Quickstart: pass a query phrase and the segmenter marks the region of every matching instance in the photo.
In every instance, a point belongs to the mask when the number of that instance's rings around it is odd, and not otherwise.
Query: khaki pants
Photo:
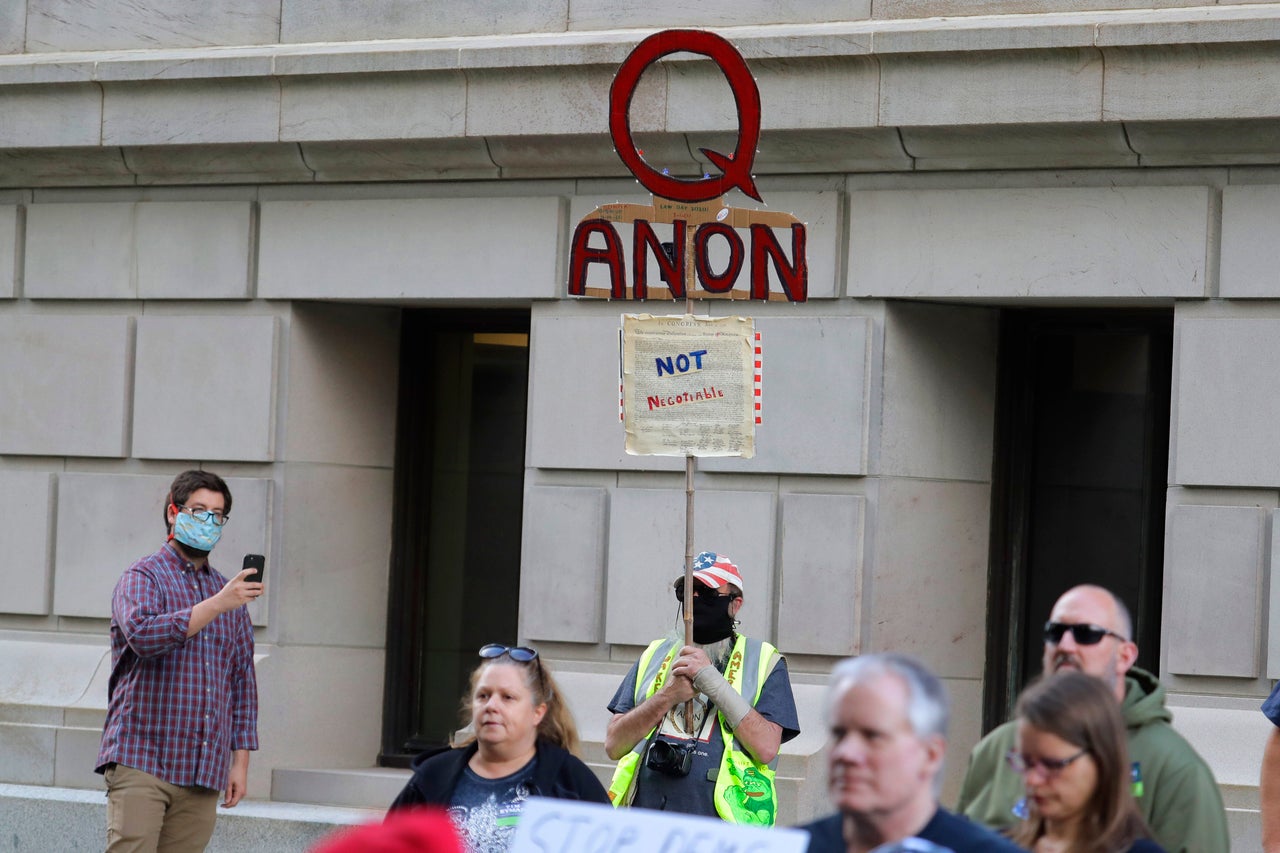
[[[200,853],[205,850],[214,830],[218,792],[200,787],[185,787],[173,785],[140,770],[117,764],[107,769],[105,775],[108,791],[107,816],[107,853]]]

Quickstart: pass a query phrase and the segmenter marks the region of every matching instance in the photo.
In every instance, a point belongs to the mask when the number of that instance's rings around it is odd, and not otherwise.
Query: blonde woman
[[[445,807],[470,853],[498,853],[507,850],[525,800],[533,795],[608,803],[606,792],[594,774],[574,753],[578,745],[576,726],[552,676],[534,648],[489,644],[479,650],[481,662],[472,674],[469,692],[463,700],[463,721],[467,723],[453,749],[423,755],[414,761],[414,775],[391,807],[392,811],[418,805]]]

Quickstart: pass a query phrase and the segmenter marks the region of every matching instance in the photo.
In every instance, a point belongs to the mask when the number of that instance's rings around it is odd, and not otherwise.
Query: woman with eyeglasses
[[[1027,689],[1018,700],[1016,745],[1006,756],[1011,767],[1023,776],[1026,796],[1020,807],[1022,821],[1010,832],[1013,841],[1035,853],[1164,853],[1152,839],[1134,801],[1123,717],[1110,689],[1100,679],[1074,671],[1048,676]]]
[[[578,739],[574,720],[548,668],[532,648],[490,644],[479,649],[481,661],[471,675],[470,688],[461,703],[461,719],[465,727],[454,736],[452,748],[425,753],[413,761],[414,775],[392,805],[391,810],[427,804],[446,809],[470,853],[495,853],[508,849],[524,802],[530,795],[608,803],[606,792],[594,774],[576,755]]]

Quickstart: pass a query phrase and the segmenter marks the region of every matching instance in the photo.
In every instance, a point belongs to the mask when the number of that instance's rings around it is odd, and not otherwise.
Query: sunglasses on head
[[[1093,645],[1099,643],[1105,636],[1111,636],[1123,642],[1127,642],[1126,638],[1115,632],[1100,626],[1088,623],[1065,623],[1050,621],[1045,624],[1044,631],[1044,637],[1046,642],[1056,645],[1060,643],[1064,635],[1069,631],[1078,645]]]
[[[512,660],[523,663],[535,660],[538,656],[538,652],[531,648],[520,646],[510,646],[502,644],[492,643],[479,648],[479,657],[483,659],[495,659],[507,654]]]

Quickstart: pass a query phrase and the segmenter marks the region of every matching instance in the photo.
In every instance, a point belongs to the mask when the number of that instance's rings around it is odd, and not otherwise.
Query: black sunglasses
[[[523,663],[532,661],[538,658],[538,652],[531,648],[520,646],[510,646],[502,644],[492,643],[479,648],[479,657],[483,659],[495,659],[507,654],[512,660]]]
[[[725,598],[735,598],[739,596],[735,593],[731,592],[722,594],[708,587],[699,581],[695,580],[693,584],[693,594],[694,598],[712,599]],[[678,602],[684,603],[684,578],[674,581],[674,590]]]
[[[1111,636],[1125,643],[1128,639],[1115,632],[1100,626],[1088,623],[1065,623],[1049,621],[1044,625],[1044,638],[1046,642],[1056,645],[1060,643],[1064,635],[1070,631],[1076,643],[1080,645],[1093,645],[1099,643],[1105,636]]]

